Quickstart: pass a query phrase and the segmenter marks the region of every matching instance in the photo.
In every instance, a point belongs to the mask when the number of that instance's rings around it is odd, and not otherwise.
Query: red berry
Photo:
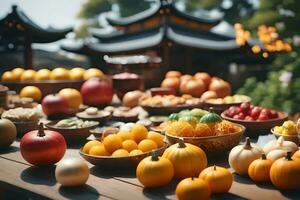
[[[260,111],[257,109],[253,108],[251,111],[250,115],[253,119],[257,119],[260,114]]]
[[[245,102],[241,104],[240,107],[244,113],[247,113],[250,108],[250,103],[246,102]]]
[[[245,117],[244,113],[240,112],[242,113],[239,113],[238,115],[240,119],[244,119]]]
[[[245,119],[247,121],[254,121],[254,119],[250,116],[246,116]]]
[[[262,113],[261,113],[258,118],[258,120],[268,120],[269,119],[268,116]]]
[[[270,109],[264,108],[263,108],[260,113],[261,114],[265,114],[263,115],[269,116],[270,114]]]

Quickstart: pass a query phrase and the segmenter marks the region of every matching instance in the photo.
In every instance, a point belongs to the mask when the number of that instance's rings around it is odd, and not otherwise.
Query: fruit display
[[[270,181],[270,171],[273,161],[266,158],[266,154],[262,153],[261,158],[255,160],[249,165],[248,172],[249,177],[255,182],[265,182]]]
[[[182,178],[193,177],[198,176],[203,169],[206,168],[207,164],[207,158],[205,152],[200,148],[194,145],[188,143],[184,143],[184,141],[179,139],[179,143],[171,145],[171,146],[167,148],[162,156],[163,157],[169,159],[172,163],[174,167],[174,175],[177,177]]]
[[[143,159],[138,165],[136,171],[136,175],[139,181],[146,187],[157,187],[165,185],[170,182],[174,175],[174,168],[172,163],[167,159],[163,157],[158,157],[158,155],[154,152],[152,152],[151,156],[149,156]]]
[[[69,186],[67,187],[73,186],[71,187],[84,185],[87,181],[89,177],[90,171],[88,166],[82,159],[76,158],[68,158],[63,160],[56,166],[55,173],[55,177],[58,183],[59,183],[63,186]]]
[[[92,78],[83,83],[81,87],[80,92],[83,98],[83,103],[86,105],[92,106],[101,107],[111,104],[113,96],[113,90],[111,82],[108,79],[104,78],[99,79],[97,78]]]
[[[211,195],[211,191],[209,186],[206,182],[199,178],[192,177],[190,178],[186,178],[179,182],[176,188],[176,196],[177,196],[179,200],[193,200],[198,199],[205,200],[209,200]]]
[[[121,130],[115,134],[110,134],[103,138],[102,142],[88,142],[82,149],[83,153],[88,154],[95,156],[106,156],[119,157],[128,156],[134,150],[139,150],[143,153],[147,153],[151,151],[164,146],[163,136],[158,133],[150,131],[148,132],[147,128],[142,125],[138,124],[134,124],[130,131],[123,131]],[[93,150],[97,147],[98,151]],[[121,149],[123,151],[117,151]]]
[[[254,106],[249,103],[243,103],[239,106],[232,106],[228,109],[223,112],[224,116],[235,119],[239,120],[252,121],[262,121],[266,120],[275,119],[279,118],[279,114],[277,111],[266,108],[261,107],[257,106]]]
[[[233,177],[229,170],[223,167],[220,167],[215,165],[205,169],[200,173],[199,178],[203,180],[208,184],[210,188],[212,193],[224,193],[229,191],[232,185],[233,181]]]
[[[271,129],[271,132],[277,137],[278,137],[282,136],[285,140],[293,142],[297,144],[299,144],[298,133],[300,133],[300,129],[299,128],[295,122],[291,120],[287,120],[289,121],[285,121],[281,126],[276,126]]]
[[[210,98],[218,98],[216,97],[222,98],[231,94],[231,87],[229,83],[217,77],[212,77],[207,73],[203,72],[199,72],[193,75],[194,76],[187,74],[183,75],[178,71],[170,71],[166,73],[165,78],[162,82],[161,85],[162,88],[170,88],[176,91],[181,94],[188,94],[194,97],[200,97],[204,100]],[[208,96],[207,91],[211,91]],[[203,94],[203,99],[202,97]]]
[[[240,175],[244,175],[248,173],[248,168],[249,166],[252,162],[253,161],[261,157],[262,150],[257,146],[253,144],[250,143],[250,138],[246,138],[246,142],[244,144],[234,147],[230,152],[228,159],[229,164],[235,171],[237,173]]]
[[[102,71],[96,68],[91,68],[86,70],[82,68],[78,67],[73,68],[71,69],[67,69],[63,67],[57,67],[52,70],[46,69],[41,69],[37,71],[31,69],[29,70],[25,70],[21,68],[16,68],[11,71],[7,71],[2,74],[1,79],[3,81],[8,82],[29,81],[38,81],[59,80],[87,80],[91,78],[97,77],[99,78],[103,76],[104,75]]]
[[[169,119],[165,126],[166,126],[166,131],[168,134],[180,137],[202,137],[222,135],[226,134],[235,133],[241,131],[241,128],[233,123],[222,119],[220,116],[214,113],[210,113],[204,110],[198,108],[190,110],[184,110],[178,113],[174,113],[169,116]]]
[[[17,132],[15,125],[10,120],[6,119],[0,119],[0,149],[6,148],[8,147],[16,140]]]
[[[26,161],[34,165],[40,166],[43,165],[51,165],[56,163],[64,156],[66,149],[66,143],[63,137],[60,133],[53,131],[48,130],[44,130],[43,123],[39,123],[39,129],[26,133],[22,138],[20,142],[20,150],[23,157]]]
[[[38,102],[40,101],[42,97],[42,93],[41,91],[38,87],[34,86],[27,86],[23,88],[22,88],[20,92],[20,97],[24,97],[31,98],[35,101]]]

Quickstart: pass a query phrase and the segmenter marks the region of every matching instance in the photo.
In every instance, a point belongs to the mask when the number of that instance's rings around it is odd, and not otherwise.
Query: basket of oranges
[[[95,140],[87,142],[80,150],[80,155],[86,160],[92,164],[103,169],[128,169],[136,167],[141,160],[146,157],[150,155],[151,151],[155,151],[158,155],[162,155],[167,146],[167,145],[164,141],[164,136],[159,133],[152,131],[148,131],[146,127],[142,125],[138,124],[134,124],[129,130],[120,130],[119,132],[110,134],[104,137],[100,140]]]

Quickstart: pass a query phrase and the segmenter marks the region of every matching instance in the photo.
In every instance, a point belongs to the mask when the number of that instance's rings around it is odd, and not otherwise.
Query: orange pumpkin
[[[205,83],[200,79],[192,79],[190,80],[186,80],[188,81],[181,82],[180,86],[180,90],[181,94],[189,94],[195,97],[201,97],[201,95],[205,92],[206,88]]]
[[[266,155],[264,154],[262,154],[261,159],[257,159],[255,160],[249,165],[248,172],[249,177],[255,182],[266,182],[270,180],[270,170],[273,162],[270,160],[266,159]]]
[[[50,79],[51,78],[53,80],[67,80],[70,78],[69,71],[67,69],[60,67],[58,68],[56,68],[51,71]]]
[[[41,69],[37,71],[35,75],[35,80],[50,80],[51,71],[47,69]]]
[[[176,194],[179,200],[206,200],[210,199],[211,192],[210,189],[209,185],[206,182],[199,178],[195,178],[191,177],[193,178],[187,178],[179,182],[179,183],[176,188]]]
[[[225,168],[217,166],[213,166],[205,169],[200,173],[199,177],[207,183],[208,183],[212,193],[224,193],[229,191],[233,182],[233,177],[231,173]]]
[[[216,78],[212,80],[209,86],[209,90],[212,91],[216,92],[216,93],[219,98],[223,98],[227,96],[230,96],[231,94],[231,87],[229,83],[221,79],[218,79]]]
[[[179,71],[168,71],[165,76],[166,78],[173,77],[180,78],[182,75],[183,74]]]
[[[22,74],[20,78],[21,81],[31,81],[35,79],[35,77],[36,71],[32,70],[25,70]]]
[[[22,68],[15,68],[10,72],[12,72],[17,80],[20,80],[22,74],[25,70]]]
[[[205,84],[207,89],[208,87],[211,82],[211,77],[208,73],[204,72],[200,72],[196,73],[193,77],[196,79],[201,79]]]
[[[102,142],[106,149],[109,153],[113,153],[116,150],[122,148],[122,141],[121,137],[116,134],[111,134],[107,136],[106,136],[103,141],[104,142]]]
[[[173,164],[174,165],[175,175],[176,176],[181,178],[192,177],[198,176],[201,171],[207,166],[207,159],[206,155],[202,149],[194,145],[188,143],[184,143],[183,139],[179,139],[179,143],[171,145],[171,146],[166,149],[162,157],[169,159]]]
[[[75,80],[79,80],[83,79],[84,74],[86,70],[82,68],[78,67],[77,67],[75,68],[74,68],[70,70],[70,79]]]
[[[170,182],[174,175],[174,169],[172,163],[167,159],[162,157],[158,157],[158,155],[154,152],[152,152],[151,156],[149,156],[143,159],[138,165],[136,171],[136,175],[139,181],[146,187],[157,187],[162,186]]]
[[[96,78],[100,78],[104,75],[102,71],[96,68],[91,68],[87,70],[84,72],[83,78],[86,80],[88,80],[88,79],[96,77]]]
[[[299,150],[294,153],[292,158],[295,159],[300,159],[300,150]]]
[[[16,76],[10,71],[7,71],[3,73],[1,79],[3,81],[11,82],[16,81],[18,80]]]
[[[20,96],[22,97],[26,97],[31,98],[35,101],[39,102],[40,101],[42,97],[42,93],[40,89],[38,87],[34,86],[27,86],[23,88],[20,92]]]
[[[139,149],[144,152],[148,152],[157,148],[157,144],[152,140],[148,139],[145,139],[141,141],[138,145],[138,149]]]
[[[64,98],[68,103],[70,108],[76,109],[80,108],[79,107],[83,102],[81,93],[77,90],[72,88],[66,88],[59,91],[58,95]]]
[[[168,88],[176,90],[178,90],[180,85],[180,80],[176,77],[168,77],[170,78],[166,78],[162,81],[161,86],[163,88]]]
[[[294,161],[291,157],[291,152],[288,152],[286,157],[276,160],[272,165],[270,171],[270,179],[274,186],[281,190],[298,189],[300,188],[300,161],[296,159]]]

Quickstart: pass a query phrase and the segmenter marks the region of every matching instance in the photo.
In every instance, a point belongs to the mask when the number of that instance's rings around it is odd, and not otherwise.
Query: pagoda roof
[[[32,41],[32,43],[48,43],[56,41],[61,39],[65,37],[65,35],[73,30],[72,28],[58,29],[51,28],[51,27],[46,29],[41,27],[34,22],[21,10],[15,5],[13,6],[12,7],[12,11],[0,20],[0,35],[2,39],[8,38],[12,39],[16,42],[20,41],[21,43],[20,38],[24,37],[25,33],[27,33],[31,35]]]
[[[192,21],[199,23],[214,25],[218,24],[221,20],[221,17],[211,17],[207,16],[197,17],[190,14],[186,12],[184,12],[178,9],[175,4],[176,3],[171,0],[160,0],[162,1],[158,1],[155,5],[150,8],[146,10],[131,16],[122,18],[114,18],[110,16],[107,17],[107,21],[113,26],[126,26],[146,20],[151,18],[154,16],[158,15],[162,11],[169,12],[171,16],[172,15]]]
[[[178,45],[196,49],[221,52],[219,51],[232,51],[239,50],[243,48],[236,44],[235,38],[216,34],[217,33],[198,31],[190,30],[177,26],[168,27],[168,26],[160,27],[145,31],[141,31],[130,35],[129,34],[117,36],[109,40],[101,40],[98,42],[93,42],[83,43],[71,46],[70,45],[66,46],[67,45],[62,46],[62,49],[72,52],[84,54],[90,54],[91,52],[94,54],[100,54],[113,53],[113,54],[138,51],[138,50],[152,48],[161,45],[164,39],[165,39]],[[260,45],[259,41],[251,40],[250,43],[253,44],[258,44]]]

